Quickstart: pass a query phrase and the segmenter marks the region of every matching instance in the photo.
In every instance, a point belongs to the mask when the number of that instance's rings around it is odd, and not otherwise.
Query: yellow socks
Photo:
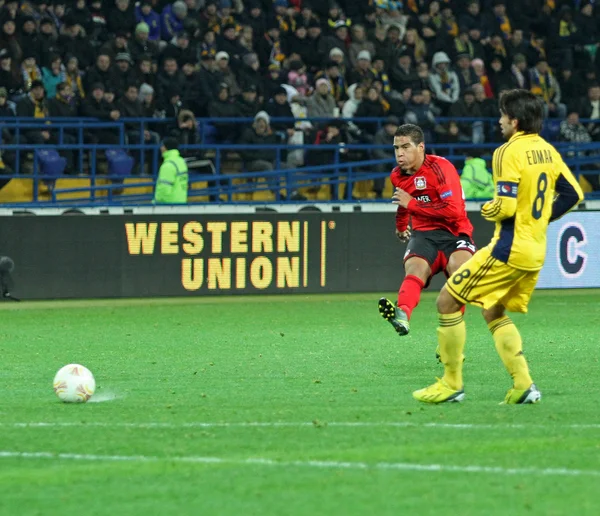
[[[504,316],[489,323],[488,327],[493,337],[495,343],[496,349],[513,380],[513,385],[515,389],[520,390],[528,389],[533,382],[530,376],[526,359],[523,355],[522,346],[522,339],[515,325],[509,317]]]
[[[457,390],[463,390],[463,382],[462,371],[464,355],[463,354],[466,338],[466,328],[461,311],[450,314],[438,314],[439,318],[439,326],[437,330],[438,340],[441,360],[444,365],[444,374],[443,379],[450,388]]]

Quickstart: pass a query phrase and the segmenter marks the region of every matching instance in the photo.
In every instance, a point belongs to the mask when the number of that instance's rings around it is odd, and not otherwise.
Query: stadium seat
[[[217,143],[216,136],[217,138],[217,131],[214,125],[208,123],[204,123],[202,127],[201,126],[203,142],[205,145]]]
[[[56,150],[48,150],[44,149],[35,151],[36,160],[38,164],[42,178],[48,180],[54,180],[62,175],[66,167],[66,158],[61,157]]]
[[[108,163],[108,171],[110,176],[126,177],[130,176],[134,165],[134,160],[131,156],[127,155],[125,151],[118,149],[106,150],[106,156]]]

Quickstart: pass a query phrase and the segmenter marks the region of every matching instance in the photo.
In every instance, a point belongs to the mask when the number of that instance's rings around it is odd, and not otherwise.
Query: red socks
[[[413,310],[419,304],[421,292],[425,285],[421,279],[413,275],[409,275],[405,277],[398,294],[398,307],[402,309],[407,315],[409,319]]]

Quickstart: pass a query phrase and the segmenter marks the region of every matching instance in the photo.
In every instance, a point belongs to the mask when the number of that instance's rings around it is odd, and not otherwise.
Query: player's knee
[[[485,321],[488,324],[495,320],[500,318],[504,315],[505,311],[505,307],[501,305],[495,305],[487,309],[483,309],[482,312]]]
[[[445,287],[443,287],[438,296],[436,304],[438,313],[443,314],[447,314],[454,313],[460,310],[461,305],[451,296]]]
[[[424,282],[428,280],[431,274],[431,270],[429,264],[425,260],[421,259],[411,259],[406,262],[405,267],[405,271],[406,275],[416,276]]]

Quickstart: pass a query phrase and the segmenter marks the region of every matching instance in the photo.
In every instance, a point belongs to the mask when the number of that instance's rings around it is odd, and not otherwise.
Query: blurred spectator
[[[40,33],[38,37],[40,42],[41,51],[40,56],[40,61],[43,67],[49,66],[50,62],[50,56],[56,54],[60,54],[60,48],[58,42],[58,38],[55,27],[55,26],[51,18],[46,17],[41,19],[39,31]]]
[[[74,95],[70,85],[64,81],[54,87],[55,95],[47,102],[48,112],[48,116],[52,118],[73,118],[77,117],[77,108]],[[65,171],[67,174],[76,172],[74,159],[76,152],[73,150],[64,150],[60,153],[65,156],[67,163]],[[76,129],[63,129],[62,144],[72,145],[76,144],[78,136]],[[51,134],[51,141],[59,144],[59,135]]]
[[[130,84],[136,84],[136,79],[137,79],[135,71],[132,67],[132,63],[131,56],[127,53],[118,53],[115,59],[115,65],[113,65],[113,69],[110,78],[110,84],[116,94],[117,98],[120,98],[127,90]]]
[[[308,81],[308,77],[306,67],[302,61],[298,60],[290,62],[288,76],[287,84],[294,87],[298,91],[300,95],[308,95],[311,89]]]
[[[344,21],[340,20],[334,23],[333,31],[326,37],[323,43],[323,53],[326,55],[330,55],[331,50],[338,48],[342,53],[344,59],[347,59],[346,44],[348,37],[348,27]]]
[[[261,111],[255,116],[253,125],[245,130],[239,142],[241,145],[274,145],[280,143],[270,127],[270,117],[265,111]],[[273,171],[276,165],[277,153],[274,149],[254,149],[248,148],[239,151],[245,168],[249,172]],[[273,192],[279,186],[271,178],[267,181],[271,186]]]
[[[136,62],[143,56],[149,56],[153,61],[157,61],[159,53],[159,47],[157,42],[149,39],[150,32],[150,28],[147,23],[141,22],[136,25],[134,38],[132,40],[128,45],[129,52],[134,62]]]
[[[239,116],[245,118],[253,118],[261,109],[262,105],[257,98],[257,88],[253,85],[246,85],[242,90],[241,97],[236,100],[235,107]]]
[[[457,141],[467,143],[479,144],[484,142],[484,127],[482,121],[469,121],[461,122],[456,119],[465,118],[481,118],[482,114],[476,101],[474,93],[472,89],[467,89],[462,93],[462,98],[452,105],[449,111],[449,116],[455,119],[450,123],[450,134],[457,137]]]
[[[146,118],[151,118],[156,116],[156,105],[154,95],[154,90],[151,85],[145,83],[140,86],[139,90],[138,99],[142,105],[143,115]]]
[[[340,65],[335,61],[331,60],[326,63],[324,70],[315,74],[315,82],[322,78],[326,79],[330,85],[332,95],[334,99],[338,104],[347,98],[347,83],[343,74],[340,69]]]
[[[161,29],[162,39],[166,41],[171,41],[176,35],[178,33],[184,30],[183,22],[186,17],[188,12],[188,8],[185,2],[181,0],[178,0],[171,5],[168,5],[163,9],[161,17]]]
[[[275,132],[280,134],[282,141],[287,141],[287,139],[293,136],[295,132],[294,127],[294,116],[292,112],[291,107],[287,100],[287,94],[286,89],[280,86],[274,93],[273,98],[267,103],[265,111],[271,118],[289,118],[289,121],[282,121],[274,122],[270,125]]]
[[[364,96],[364,88],[359,84],[355,83],[348,88],[348,100],[344,104],[341,114],[343,119],[349,119],[354,118]],[[361,131],[352,121],[348,123],[349,128],[355,131]]]
[[[471,63],[476,76],[477,76],[479,84],[483,86],[485,94],[487,98],[494,98],[494,91],[488,76],[485,65],[482,59],[474,59]]]
[[[600,84],[592,84],[588,89],[587,98],[583,99],[577,109],[581,118],[586,119],[591,119],[596,121],[600,120]],[[587,125],[587,129],[594,141],[600,141],[600,123],[589,122]]]
[[[84,68],[88,68],[94,61],[95,50],[89,41],[80,25],[73,23],[69,18],[65,19],[64,30],[62,30],[58,40],[58,44],[61,50],[62,55],[70,54],[76,56],[80,64]]]
[[[107,20],[107,28],[109,33],[114,34],[121,32],[125,33],[129,36],[133,33],[136,23],[134,4],[127,0],[115,0],[115,7],[110,10]]]
[[[5,18],[2,22],[2,31],[0,35],[0,48],[7,50],[9,55],[15,59],[15,64],[19,64],[22,57],[22,50],[19,44],[16,34],[16,26],[15,21],[9,18]]]
[[[524,39],[523,30],[519,29],[515,29],[513,32],[506,45],[507,57],[511,59],[514,63],[514,58],[518,55],[524,56],[528,54],[528,49],[529,45]]]
[[[395,90],[401,92],[407,88],[411,88],[416,86],[418,81],[418,74],[413,66],[411,54],[407,52],[403,52],[398,55],[397,61],[392,67],[390,71],[390,79],[391,87]]]
[[[239,42],[235,24],[226,24],[223,28],[221,37],[218,38],[217,43],[218,50],[227,52],[231,60],[237,61],[248,52]]]
[[[374,79],[374,75],[371,68],[371,56],[367,50],[363,50],[358,54],[357,59],[358,65],[348,73],[348,83],[350,84],[359,83],[367,85],[372,83]]]
[[[457,54],[456,61],[456,71],[459,81],[461,91],[471,87],[475,84],[480,82],[474,71],[471,67],[471,60],[468,53]]]
[[[321,129],[316,129],[308,139],[312,142],[314,146],[325,145],[337,145],[339,150],[333,149],[315,150],[311,149],[307,154],[307,165],[314,167],[331,165],[335,163],[341,162],[345,152],[344,146],[347,141],[347,137],[345,131],[343,131],[343,122],[338,120],[331,121]],[[329,176],[335,179],[336,170],[328,170],[323,172],[327,176]],[[332,186],[330,183],[327,187],[329,191],[330,198],[334,198],[332,191]],[[312,188],[318,190],[318,185]]]
[[[195,88],[198,93],[199,105],[197,109],[194,113],[197,116],[208,116],[208,104],[215,99],[218,93],[219,84],[224,83],[220,79],[222,73],[215,69],[213,54],[202,52],[200,68],[197,77],[198,82]]]
[[[274,96],[276,91],[285,83],[285,79],[281,71],[280,65],[276,63],[269,64],[267,76],[264,80],[265,95],[265,99],[272,99]]]
[[[480,153],[474,149],[467,149],[467,155],[460,179],[465,199],[489,199],[494,198],[495,190],[492,174],[488,171],[485,160],[480,157]]]
[[[546,58],[540,58],[534,68],[530,69],[531,92],[541,98],[544,102],[546,116],[552,116],[560,118],[565,118],[567,109],[565,104],[561,103],[561,95],[560,86],[554,75],[549,67]]]
[[[391,92],[391,82],[385,68],[385,62],[381,56],[375,55],[373,58],[371,71],[373,75],[373,81],[378,81],[382,83],[383,87],[384,94],[389,95]]]
[[[325,78],[321,78],[316,81],[315,92],[309,97],[304,97],[304,99],[307,109],[308,118],[333,118],[337,109],[336,102],[331,93],[331,83]]]
[[[372,143],[377,146],[385,146],[385,148],[377,148],[373,150],[373,158],[379,160],[390,160],[390,163],[380,164],[376,166],[376,170],[383,173],[388,171],[392,168],[395,155],[393,147],[394,136],[397,129],[400,124],[399,119],[395,116],[391,115],[386,118],[382,126],[377,132]],[[376,198],[382,198],[382,194],[385,184],[385,178],[384,177],[374,180],[373,190]]]
[[[357,24],[352,26],[352,42],[349,47],[348,52],[350,63],[353,68],[356,68],[358,64],[358,57],[362,51],[367,51],[370,57],[375,55],[375,45],[366,39],[366,34],[364,26],[359,24]]]
[[[427,50],[426,46],[424,42],[420,37],[417,30],[413,28],[409,28],[406,32],[404,39],[404,47],[403,51],[409,52],[414,62],[421,62],[427,58]]]
[[[92,40],[92,44],[96,47],[105,41],[107,37],[107,16],[106,18],[107,11],[106,6],[103,5],[103,0],[91,0],[89,9],[90,15],[90,20],[87,33],[89,38]]]
[[[243,56],[242,61],[242,65],[239,71],[238,78],[238,82],[242,88],[248,85],[252,85],[256,86],[259,100],[262,102],[264,99],[264,90],[263,77],[260,71],[260,66],[258,58],[255,53],[248,53]]]
[[[260,0],[251,0],[244,2],[246,9],[246,13],[242,20],[244,24],[250,26],[252,29],[254,34],[259,35],[266,33],[266,18],[261,5]]]
[[[117,32],[115,36],[104,43],[100,49],[99,53],[109,55],[109,56],[113,62],[117,54],[122,53],[129,53],[129,43],[127,33],[121,31]]]
[[[576,150],[578,144],[587,144],[591,142],[592,138],[585,126],[581,123],[577,112],[570,112],[566,120],[563,120],[560,125],[560,139],[563,141],[576,144],[566,151],[566,157],[569,158],[577,157],[584,158],[593,154],[597,155],[599,153],[594,153],[590,151],[582,150]],[[595,174],[586,174],[585,178],[590,184],[594,191],[600,190],[600,184],[598,172],[598,163],[594,163],[584,165],[580,168],[587,171],[592,170],[596,172]]]
[[[435,96],[437,105],[441,108],[443,113],[447,113],[451,105],[458,100],[460,93],[460,85],[458,77],[455,72],[450,70],[450,60],[448,56],[445,52],[438,52],[433,56],[432,65],[432,72],[430,75],[430,82],[432,90]]]
[[[309,63],[311,59],[311,41],[308,37],[308,32],[306,26],[302,24],[296,24],[294,32],[288,39],[288,51],[290,55],[294,53],[299,55],[304,63]]]
[[[232,97],[236,97],[241,93],[241,89],[238,83],[235,73],[232,71],[229,60],[229,55],[225,52],[221,51],[216,54],[215,63],[216,61],[216,69],[218,76],[219,83],[224,83],[228,85],[230,94]]]
[[[263,38],[257,43],[257,52],[261,65],[265,67],[272,62],[277,62],[281,63],[285,60],[287,53],[287,47],[285,41],[281,37],[281,32],[278,21],[273,19],[268,21],[267,26],[267,31]]]
[[[246,52],[252,52],[254,48],[254,35],[252,27],[248,26],[243,26],[239,37],[238,41],[241,47],[245,49]]]
[[[469,0],[467,3],[467,8],[465,12],[459,16],[458,23],[460,27],[465,27],[467,32],[473,28],[479,28],[483,27],[483,16],[481,13],[480,4],[478,0]]]
[[[505,61],[501,56],[496,55],[491,59],[490,68],[488,75],[495,97],[498,98],[498,93],[503,90],[513,89],[517,87],[517,83],[510,71],[506,69],[504,65]]]
[[[24,85],[26,91],[29,91],[33,82],[37,81],[42,79],[42,75],[36,59],[35,55],[27,53],[23,53],[23,60],[21,66],[21,72]]]
[[[13,65],[12,59],[8,50],[6,49],[0,49],[0,85],[6,88],[9,98],[14,99],[23,94],[24,90],[24,86],[21,74],[19,72]]]
[[[310,44],[310,53],[305,62],[313,70],[319,68],[323,60],[324,52],[324,39],[319,21],[313,20],[308,24],[308,37]]]
[[[144,108],[141,102],[138,100],[139,90],[136,84],[130,84],[125,88],[125,93],[119,101],[116,106],[122,118],[144,118]],[[126,134],[129,144],[138,145],[142,143],[155,144],[159,144],[159,135],[155,132],[148,130],[145,125],[138,122],[129,122],[125,124]]]
[[[416,89],[411,92],[411,98],[406,107],[405,123],[410,123],[420,126],[429,142],[433,140],[433,131],[435,127],[435,118],[439,111],[431,104],[431,92],[427,90]]]
[[[39,64],[42,54],[41,42],[38,37],[36,23],[34,17],[30,15],[23,15],[16,19],[19,21],[21,28],[19,39],[19,44],[24,56],[32,56],[37,59]]]
[[[506,0],[494,0],[492,10],[484,17],[484,28],[487,34],[501,34],[505,40],[509,37],[513,29],[513,23],[509,17],[506,8]]]
[[[160,56],[160,61],[162,62],[168,58],[174,58],[177,62],[179,67],[182,68],[184,63],[197,63],[196,53],[194,49],[190,47],[190,38],[188,32],[183,31],[178,33],[162,52]]]
[[[363,99],[358,108],[355,115],[357,124],[360,129],[369,136],[374,137],[379,128],[379,124],[375,121],[363,122],[360,121],[361,118],[384,118],[386,111],[382,103],[382,100],[376,87],[371,85],[367,90],[366,95]]]
[[[112,121],[117,121],[120,117],[120,113],[117,109],[104,99],[105,88],[102,83],[94,83],[90,87],[91,94],[83,100],[80,110],[82,116],[94,118],[107,122]],[[119,136],[118,131],[108,128],[99,129],[89,130],[86,134],[86,140],[93,143],[106,144],[119,144]]]
[[[524,89],[530,89],[530,75],[528,70],[526,57],[522,54],[516,54],[513,58],[511,69],[511,73],[513,77],[513,80],[517,88]]]
[[[45,67],[42,70],[42,78],[46,92],[46,98],[51,99],[55,97],[56,93],[56,88],[58,84],[66,81],[66,70],[62,63],[62,59],[59,55],[55,55],[50,58],[50,64],[49,68]]]
[[[92,85],[99,83],[104,84],[102,85],[110,83],[111,73],[111,59],[109,55],[105,53],[100,53],[96,59],[96,63],[94,67],[88,71],[85,77],[86,88],[88,92]]]
[[[237,109],[229,95],[229,90],[227,84],[223,83],[219,85],[217,97],[208,105],[208,113],[211,118],[230,118],[239,116]],[[224,123],[214,122],[213,124],[217,131],[217,137],[220,142],[229,141],[236,138],[238,129],[235,123],[231,122]]]
[[[142,0],[135,6],[135,11],[136,21],[138,24],[142,22],[146,23],[149,28],[148,39],[155,42],[161,39],[161,20],[159,14],[154,11],[152,0]]]
[[[177,61],[172,57],[168,57],[164,59],[162,69],[157,76],[155,86],[157,98],[157,104],[160,109],[164,109],[169,103],[170,105],[171,98],[168,93],[173,90],[179,93],[182,98],[185,93],[185,78],[179,69]]]
[[[47,105],[45,99],[45,92],[43,82],[37,78],[30,85],[30,92],[18,102],[16,108],[16,113],[18,117],[24,117],[42,119],[47,118],[48,114]],[[50,142],[51,138],[51,134],[48,130],[36,128],[31,128],[21,131],[21,139],[20,143],[39,145]]]

